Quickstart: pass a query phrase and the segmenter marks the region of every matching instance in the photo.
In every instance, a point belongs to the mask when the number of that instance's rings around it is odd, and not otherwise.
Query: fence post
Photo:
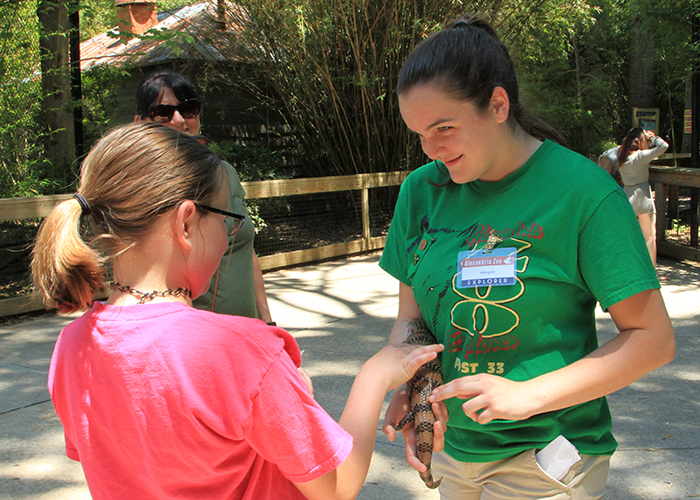
[[[657,212],[656,227],[656,237],[657,247],[659,242],[665,241],[665,234],[667,225],[666,221],[668,204],[667,202],[666,185],[662,183],[655,183],[654,186],[655,199]]]
[[[369,202],[369,189],[366,185],[362,190],[362,222],[363,230],[362,237],[364,242],[363,246],[367,249],[369,248],[370,236],[370,225]]]

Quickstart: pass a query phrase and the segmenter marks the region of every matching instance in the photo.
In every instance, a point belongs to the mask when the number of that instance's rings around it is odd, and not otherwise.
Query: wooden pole
[[[700,64],[696,56],[693,63],[692,84],[692,118],[691,141],[691,168],[700,168],[700,77]],[[698,246],[698,188],[691,189],[691,219],[690,224],[691,228],[690,245],[694,247]],[[696,48],[700,40],[700,19],[696,10],[692,14],[692,43]]]

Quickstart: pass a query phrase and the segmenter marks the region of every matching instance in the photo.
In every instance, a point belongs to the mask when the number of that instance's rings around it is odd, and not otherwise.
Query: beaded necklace
[[[188,289],[180,287],[176,289],[168,289],[164,291],[157,291],[144,292],[134,289],[127,285],[122,285],[117,282],[111,282],[110,287],[115,290],[135,296],[139,299],[137,304],[143,304],[156,298],[157,297],[175,297],[186,296],[191,298],[191,293]]]

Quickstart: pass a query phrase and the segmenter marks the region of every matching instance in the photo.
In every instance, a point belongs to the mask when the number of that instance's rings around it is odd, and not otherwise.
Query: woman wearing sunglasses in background
[[[230,240],[228,248],[207,292],[194,302],[195,307],[220,313],[258,318],[269,324],[273,324],[267,300],[262,273],[253,245],[255,231],[250,217],[246,217],[243,226],[234,239]],[[153,121],[192,136],[198,136],[200,132],[200,114],[202,106],[192,85],[182,76],[176,73],[158,72],[146,76],[141,83],[137,92],[137,114],[134,121]],[[231,206],[234,213],[247,214],[244,202],[245,194],[236,170],[225,162],[228,173],[231,197]]]

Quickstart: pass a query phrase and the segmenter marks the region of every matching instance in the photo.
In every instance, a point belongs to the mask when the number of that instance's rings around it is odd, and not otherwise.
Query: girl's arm
[[[441,345],[419,347],[405,345],[401,346],[387,346],[365,363],[356,377],[339,423],[353,438],[353,448],[347,459],[334,470],[317,479],[303,483],[295,483],[298,489],[310,500],[327,500],[354,499],[359,492],[366,478],[375,442],[380,412],[387,392],[411,378],[419,367],[436,357],[438,352],[443,349]]]
[[[395,344],[403,342],[407,337],[407,327],[410,321],[417,318],[422,318],[422,313],[414,297],[412,289],[407,285],[400,283],[399,296],[399,308],[396,321],[390,335],[389,344]],[[405,384],[397,388],[387,409],[383,423],[382,430],[389,440],[393,442],[397,434],[391,424],[396,424],[411,410],[406,386]],[[410,423],[403,427],[402,432],[404,440],[407,463],[413,468],[419,471],[425,471],[427,467],[418,460],[416,453],[416,442],[414,425]],[[448,418],[447,411],[443,403],[437,403],[432,405],[436,418],[433,441],[435,452],[442,451],[444,444],[444,432]]]
[[[480,423],[487,423],[494,419],[523,420],[533,415],[569,407],[601,397],[627,386],[653,370],[671,362],[675,353],[675,341],[672,326],[659,289],[641,292],[609,307],[609,311],[620,333],[586,357],[560,369],[523,382],[514,382],[501,377],[485,374],[462,377],[436,389],[431,400],[440,401],[453,397],[468,399],[462,406],[467,416]]]
[[[628,160],[629,164],[632,165],[642,163],[647,165],[666,151],[669,145],[662,138],[655,136],[649,141],[654,141],[654,145],[653,149],[639,150],[633,153]]]

